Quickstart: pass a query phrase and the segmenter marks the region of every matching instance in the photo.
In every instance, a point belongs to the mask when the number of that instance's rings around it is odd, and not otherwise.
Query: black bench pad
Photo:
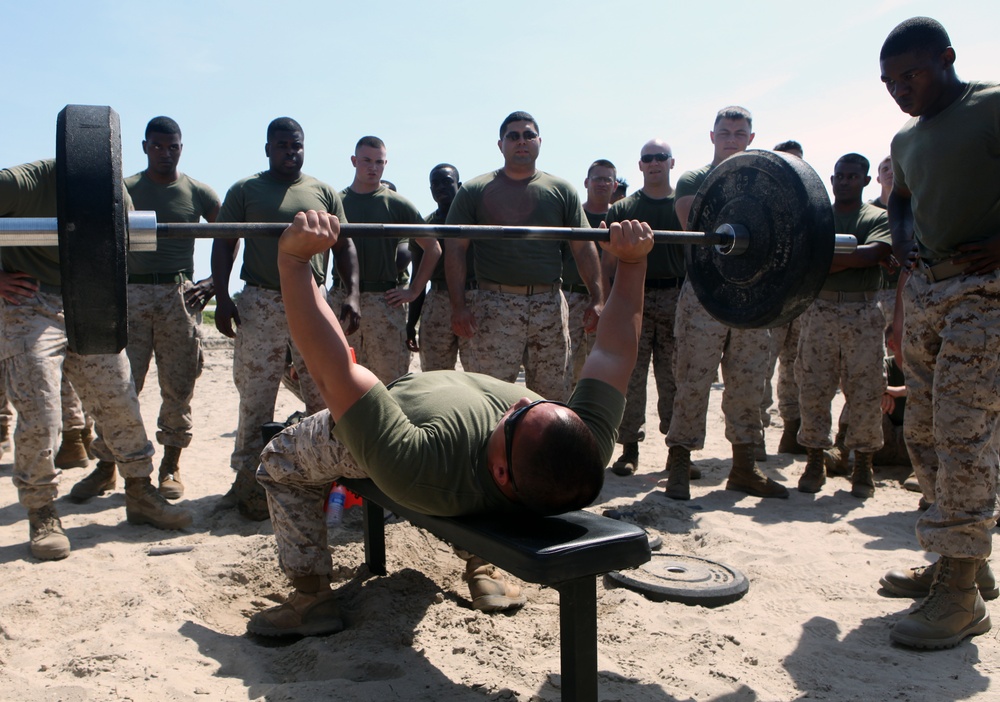
[[[339,482],[363,497],[419,526],[462,549],[469,551],[524,581],[550,586],[584,577],[602,575],[611,571],[635,567],[649,561],[651,556],[646,533],[639,527],[583,511],[577,511],[550,517],[527,515],[440,517],[424,515],[397,504],[389,498],[370,480],[344,480]]]

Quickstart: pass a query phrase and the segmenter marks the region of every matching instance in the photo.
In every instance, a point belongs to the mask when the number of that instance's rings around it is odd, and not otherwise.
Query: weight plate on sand
[[[654,601],[672,601],[690,605],[714,607],[730,603],[740,599],[748,590],[749,582],[743,574],[728,566],[708,560],[685,555],[653,553],[649,562],[627,571],[615,571],[608,574],[608,578],[617,584],[636,591]]]

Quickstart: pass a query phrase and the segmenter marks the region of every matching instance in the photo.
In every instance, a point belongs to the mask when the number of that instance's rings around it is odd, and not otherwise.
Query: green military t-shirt
[[[541,171],[526,179],[514,180],[498,170],[467,181],[458,192],[448,214],[447,223],[458,225],[542,226],[553,227],[589,227],[577,190],[566,181]],[[561,243],[554,241],[503,240],[480,240],[475,245],[475,272],[478,279],[511,285],[527,285],[560,283],[562,271]]]
[[[678,231],[681,227],[675,211],[676,192],[670,197],[659,199],[650,198],[642,189],[612,205],[607,217],[607,223],[635,220],[648,223],[653,230]],[[685,262],[683,245],[678,244],[656,243],[647,258],[646,279],[681,278],[685,277]]]
[[[487,464],[487,441],[503,414],[522,397],[539,398],[528,389],[479,374],[454,371],[435,371],[407,375],[394,382],[390,389],[378,384],[343,415],[333,430],[334,437],[343,442],[358,463],[364,466],[375,483],[392,499],[419,512],[442,516],[489,512],[509,512],[521,509],[504,497],[490,475]],[[624,397],[608,384],[586,378],[579,383],[568,404],[590,428],[598,444],[604,465],[610,460],[624,407]]]
[[[675,199],[696,195],[698,190],[707,178],[709,174],[714,167],[711,163],[700,168],[685,172],[679,179],[675,189]]]
[[[54,159],[47,159],[0,170],[0,217],[53,217],[57,216],[56,191],[56,164]],[[42,283],[57,286],[61,284],[58,246],[43,247],[39,246],[11,247],[0,248],[0,256],[5,272],[25,272]]]
[[[911,207],[914,214],[914,233],[924,259],[934,263],[956,256],[959,244],[983,241],[1000,233],[1000,128],[1000,84],[992,82],[970,82],[961,96],[940,113],[927,120],[916,118],[909,120],[892,140],[891,149],[895,185],[911,191]]]
[[[347,187],[339,193],[349,222],[356,223],[411,224],[424,224],[423,218],[415,206],[403,196],[381,185],[375,192],[360,195]],[[404,239],[392,238],[361,237],[353,239],[357,253],[360,281],[390,283],[395,284],[399,276],[396,265],[396,247]]]
[[[0,170],[0,217],[40,217],[51,218],[57,216],[56,190],[56,163],[54,159],[47,159]],[[45,285],[61,286],[61,277],[58,246],[24,246],[20,247],[3,247],[0,251],[0,259],[4,271],[26,273]],[[128,191],[123,188],[124,207],[126,211],[133,209]]]
[[[239,181],[230,188],[221,207],[217,221],[235,223],[245,222],[290,223],[298,212],[308,210],[325,211],[335,215],[343,222],[347,221],[339,195],[329,185],[303,173],[293,182],[278,180],[265,171]],[[245,238],[244,259],[240,277],[247,283],[273,289],[281,288],[277,264],[278,239],[269,237]],[[324,256],[313,256],[312,263],[315,278],[320,284],[325,283]]]
[[[155,211],[157,223],[195,223],[209,216],[220,204],[219,198],[212,188],[182,173],[175,182],[165,185],[153,182],[144,171],[125,179],[125,185],[131,196],[135,209],[143,211]],[[193,270],[194,239],[160,239],[155,252],[129,252],[128,257],[128,270],[130,274],[169,274]]]
[[[852,213],[839,213],[834,209],[835,232],[855,235],[859,245],[879,242],[886,243],[891,247],[891,238],[886,211],[866,203]],[[823,286],[823,291],[852,292],[877,291],[882,287],[882,267],[878,265],[864,268],[851,268],[828,275]]]

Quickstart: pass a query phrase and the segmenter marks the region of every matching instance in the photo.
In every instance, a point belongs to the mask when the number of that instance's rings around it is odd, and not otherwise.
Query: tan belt
[[[862,302],[875,300],[878,292],[874,291],[846,292],[822,290],[817,294],[817,299],[834,302]]]
[[[938,282],[963,274],[967,264],[956,264],[949,260],[938,263],[934,265],[930,265],[922,259],[919,262],[919,266],[931,282]]]
[[[527,296],[541,294],[549,294],[557,291],[561,288],[557,283],[534,285],[527,285],[519,286],[502,284],[490,281],[486,281],[479,279],[477,287],[481,290]]]

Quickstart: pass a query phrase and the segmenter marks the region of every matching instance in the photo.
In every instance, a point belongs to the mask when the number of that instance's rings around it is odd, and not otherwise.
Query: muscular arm
[[[594,378],[610,384],[624,395],[636,360],[642,319],[646,266],[646,256],[653,246],[652,231],[648,224],[631,221],[611,224],[611,242],[601,244],[603,249],[619,258],[614,281],[598,326],[594,346],[581,371],[581,378]]]
[[[345,285],[345,294],[339,315],[339,321],[347,335],[353,334],[360,327],[359,270],[356,248],[350,238],[339,239],[331,249],[335,256],[335,263],[339,278]]]
[[[217,301],[215,323],[218,330],[226,336],[231,338],[235,337],[234,321],[238,328],[241,322],[238,311],[229,294],[229,283],[239,239],[214,239],[211,257],[212,278],[215,284]]]
[[[912,194],[906,189],[897,185],[890,194],[887,209],[890,230],[892,237],[894,255],[900,266],[906,269],[912,269],[916,262],[918,254],[918,250],[914,238],[914,225],[910,199]]]
[[[590,303],[584,313],[584,329],[589,333],[595,330],[603,307],[604,297],[601,279],[601,269],[597,249],[594,243],[589,241],[571,241],[569,243],[581,277],[588,289],[590,299]]]
[[[398,306],[404,303],[412,302],[425,291],[428,282],[442,254],[442,250],[440,244],[436,238],[418,238],[414,240],[422,251],[419,263],[407,288],[397,288],[386,293],[386,300],[393,306]]]
[[[336,217],[324,212],[299,212],[279,240],[278,265],[285,311],[291,335],[321,393],[334,421],[338,421],[348,409],[378,383],[377,377],[367,369],[352,362],[348,342],[339,322],[325,300],[323,290],[315,283],[310,265],[310,257],[336,246],[339,238],[340,225]]]
[[[870,244],[864,244],[857,247],[853,252],[846,254],[835,254],[829,273],[834,273],[853,268],[866,268],[880,265],[880,263],[891,255],[892,249],[890,245],[882,242],[877,242]]]
[[[465,287],[467,272],[467,253],[470,241],[463,239],[447,239],[445,245],[445,273],[452,310],[452,330],[458,336],[470,338],[476,333],[477,329],[475,317],[467,307],[465,301]]]

